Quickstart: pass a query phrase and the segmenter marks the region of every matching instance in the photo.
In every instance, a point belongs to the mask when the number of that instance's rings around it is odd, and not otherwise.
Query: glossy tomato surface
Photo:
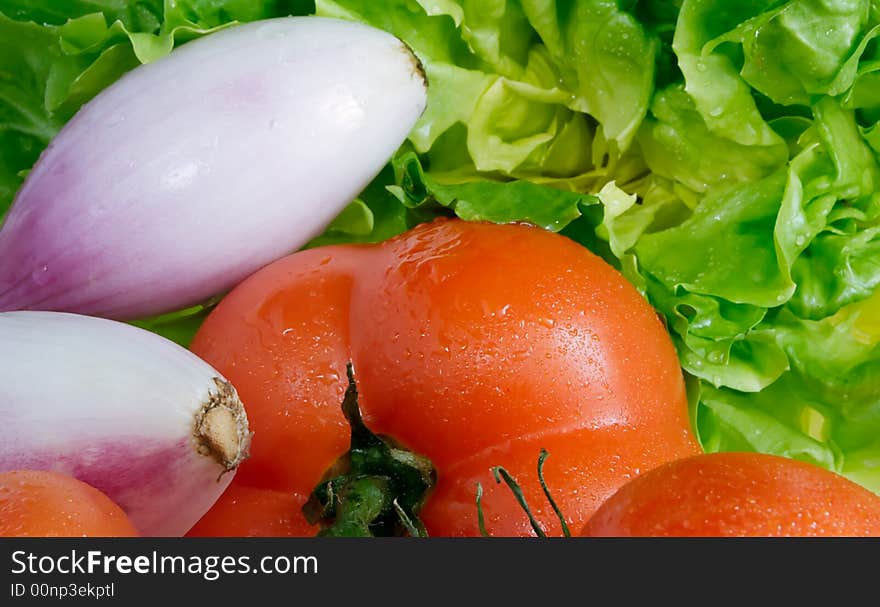
[[[349,429],[339,407],[346,385],[345,363],[353,361],[365,421],[374,430],[431,459],[439,481],[421,513],[430,535],[476,535],[475,484],[482,483],[487,527],[494,535],[527,535],[533,533],[511,492],[493,482],[489,467],[502,466],[518,478],[536,514],[551,534],[561,528],[543,498],[535,470],[541,447],[550,451],[544,473],[571,525],[580,526],[607,496],[636,473],[700,451],[690,431],[683,379],[672,343],[653,309],[618,272],[588,250],[562,236],[535,227],[437,220],[376,246],[351,245],[319,248],[293,254],[257,272],[222,300],[196,336],[191,348],[234,383],[246,406],[254,435],[251,458],[242,465],[233,485],[256,491],[282,491],[303,503],[328,467],[349,448]],[[198,525],[193,534],[226,535],[242,530],[233,518],[249,518],[248,534],[260,534],[259,521],[265,516],[265,534],[300,533],[304,519],[295,507],[284,525],[254,495],[233,513],[226,500],[242,498],[235,488]]]
[[[54,472],[25,470],[0,473],[0,536],[11,537],[121,537],[139,535],[122,509],[103,493],[87,484],[68,476]]]
[[[880,536],[880,497],[844,477],[814,465],[776,456],[752,453],[715,453],[695,456],[666,464],[642,475],[624,486],[604,503],[583,529],[583,536]]]

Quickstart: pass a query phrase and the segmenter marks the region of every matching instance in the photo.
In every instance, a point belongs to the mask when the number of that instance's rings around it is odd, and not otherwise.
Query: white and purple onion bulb
[[[161,60],[135,68],[84,106],[51,142],[25,180],[0,231],[0,310],[57,310],[125,320],[143,318],[197,304],[226,291],[260,267],[299,248],[317,235],[378,174],[426,107],[426,82],[419,62],[407,46],[392,35],[362,24],[319,17],[290,17],[233,26],[182,46]]]
[[[99,489],[123,508],[141,534],[151,536],[180,536],[187,532],[216,501],[233,477],[237,466],[246,458],[251,437],[244,408],[235,390],[217,371],[189,351],[153,333],[120,322],[68,313],[19,311],[0,314],[0,470],[51,470],[68,474]]]

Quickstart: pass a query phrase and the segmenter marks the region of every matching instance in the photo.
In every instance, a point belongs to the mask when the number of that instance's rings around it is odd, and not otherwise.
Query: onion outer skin
[[[99,489],[124,509],[141,534],[149,536],[181,536],[199,520],[232,480],[237,466],[247,455],[250,439],[245,412],[233,388],[218,372],[191,352],[157,335],[120,322],[66,313],[21,311],[0,313],[0,460],[0,472],[23,469],[50,470],[68,474]],[[205,433],[206,418],[213,418],[213,434]]]
[[[301,247],[315,236],[371,181],[401,144],[426,106],[426,81],[419,61],[400,40],[382,31],[362,24],[320,17],[289,17],[236,25],[184,45],[158,61],[135,68],[86,104],[51,142],[27,177],[0,232],[0,310],[57,310],[124,320],[143,318],[201,303],[226,291],[264,265]]]

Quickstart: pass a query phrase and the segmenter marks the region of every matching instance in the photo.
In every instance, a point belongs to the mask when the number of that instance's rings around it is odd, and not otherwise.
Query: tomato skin
[[[776,456],[752,453],[715,453],[699,455],[668,463],[638,477],[621,488],[604,503],[584,527],[581,536],[700,536],[704,537],[833,536],[880,536],[880,497],[844,477],[814,465]]]
[[[66,475],[54,472],[25,470],[0,473],[0,537],[115,537],[138,536],[137,531],[122,509],[96,488]]]
[[[350,357],[348,330],[349,302],[353,282],[352,273],[360,262],[354,255],[356,247],[329,247],[301,252],[282,259],[256,273],[225,297],[205,321],[191,344],[191,350],[210,363],[233,383],[246,405],[250,429],[261,437],[252,441],[249,458],[239,468],[232,483],[283,490],[297,490],[308,494],[326,469],[348,448],[348,426],[339,409],[346,385],[345,366]]]
[[[224,536],[245,537],[309,536],[314,534],[314,530],[299,513],[299,508],[309,496],[301,496],[286,492],[251,487],[241,483],[232,483],[223,494],[223,498],[185,535],[189,537],[208,537],[216,535],[216,530],[221,529]],[[258,517],[242,516],[242,513],[257,513]]]
[[[602,501],[631,476],[669,460],[700,452],[689,426],[683,380],[673,345],[654,311],[623,277],[594,254],[564,237],[534,227],[437,220],[376,246],[335,246],[296,253],[263,269],[230,293],[206,319],[191,348],[233,382],[246,405],[254,436],[251,458],[243,464],[233,484],[307,496],[327,468],[348,449],[349,430],[340,410],[347,360],[353,360],[364,419],[371,428],[430,458],[438,472],[438,484],[422,512],[430,535],[477,535],[476,482],[482,483],[489,530],[496,535],[527,535],[533,532],[509,491],[494,484],[489,468],[500,464],[516,476],[545,526],[559,530],[536,479],[536,461],[542,446],[552,454],[545,468],[548,481],[575,528],[580,526]],[[259,520],[259,511],[240,514]],[[222,523],[210,530],[223,535]]]

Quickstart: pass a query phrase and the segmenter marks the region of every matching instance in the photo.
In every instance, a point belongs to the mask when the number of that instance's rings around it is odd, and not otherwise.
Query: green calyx
[[[348,385],[342,404],[342,410],[351,428],[350,450],[333,464],[313,491],[308,501],[303,507],[303,513],[310,524],[320,525],[319,536],[355,537],[376,537],[399,536],[427,537],[427,533],[418,513],[436,482],[436,472],[428,458],[402,448],[388,438],[374,434],[366,425],[361,416],[352,364],[347,365]]]

